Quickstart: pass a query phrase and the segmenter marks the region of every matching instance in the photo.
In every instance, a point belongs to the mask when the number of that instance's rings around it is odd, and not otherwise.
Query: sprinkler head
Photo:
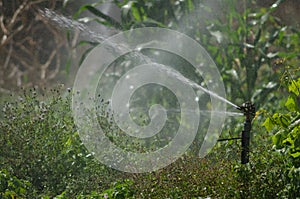
[[[239,110],[243,112],[246,117],[252,119],[250,118],[254,118],[255,114],[255,107],[253,103],[249,101],[242,104],[242,105],[237,108]]]

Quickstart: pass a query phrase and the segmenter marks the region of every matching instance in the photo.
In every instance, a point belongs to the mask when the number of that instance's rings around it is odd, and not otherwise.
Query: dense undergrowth
[[[62,96],[61,91],[55,89],[42,96],[33,89],[11,98],[4,103],[2,119],[0,123],[1,178],[0,191],[2,198],[22,197],[27,198],[31,197],[58,198],[100,198],[107,194],[111,198],[185,198],[200,197],[223,198],[294,198],[299,197],[299,156],[294,154],[299,152],[299,124],[294,124],[295,120],[290,120],[293,130],[287,132],[281,142],[283,144],[278,144],[278,133],[272,136],[262,129],[256,131],[253,140],[256,145],[252,147],[250,161],[248,165],[241,165],[239,159],[239,143],[235,143],[231,145],[223,144],[216,146],[212,153],[203,159],[186,155],[164,169],[145,174],[127,174],[108,168],[94,160],[93,156],[87,151],[81,142],[73,122],[70,106],[71,93],[67,92]],[[299,109],[289,114],[298,121]],[[272,138],[277,148],[273,148]],[[229,157],[228,152],[235,155]],[[238,147],[229,148],[234,144]]]

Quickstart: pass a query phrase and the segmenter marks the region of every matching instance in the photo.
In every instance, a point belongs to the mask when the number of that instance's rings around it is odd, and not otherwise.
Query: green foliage
[[[1,147],[1,168],[12,171],[8,174],[3,170],[1,174],[1,189],[8,187],[4,193],[27,198],[41,197],[46,198],[101,198],[105,197],[112,198],[184,198],[201,197],[224,198],[239,198],[243,194],[250,198],[262,196],[268,197],[285,196],[296,196],[299,171],[295,167],[291,167],[291,162],[283,156],[275,153],[269,146],[264,146],[262,142],[259,147],[252,151],[251,166],[238,166],[240,161],[225,159],[228,149],[224,150],[225,145],[218,147],[205,159],[200,159],[187,155],[165,168],[161,170],[145,174],[122,174],[100,165],[93,161],[92,155],[87,152],[80,141],[72,120],[70,116],[70,93],[63,98],[55,88],[49,96],[38,96],[34,90],[27,91],[16,101],[7,102],[4,107],[4,120],[0,122],[1,132],[6,132],[0,135]],[[6,186],[10,180],[14,186]],[[25,123],[32,122],[30,129]],[[40,106],[49,111],[42,112]],[[40,121],[34,124],[35,119]]]
[[[107,189],[108,190],[103,191],[102,195],[108,198],[117,199],[122,199],[129,198],[133,197],[133,192],[131,189],[133,182],[127,179],[123,183],[119,181],[113,183],[111,188]]]
[[[256,103],[257,108],[261,106],[270,99],[272,93],[279,85],[276,81],[278,77],[272,70],[272,64],[277,57],[281,57],[285,51],[285,57],[289,53],[286,48],[281,48],[286,38],[295,33],[289,33],[290,29],[281,24],[272,14],[274,8],[278,7],[281,1],[277,1],[273,6],[267,9],[265,8],[258,9],[253,1],[227,1],[223,1],[227,13],[226,17],[221,14],[217,20],[212,21],[208,20],[207,25],[208,34],[203,35],[203,30],[199,30],[195,33],[200,39],[200,41],[213,57],[221,72],[227,91],[227,97],[237,104],[250,100]],[[240,12],[236,12],[238,3],[242,8]]]
[[[64,183],[65,173],[72,173],[72,169],[65,161],[66,154],[62,153],[66,139],[74,133],[70,112],[67,106],[67,100],[62,99],[54,89],[53,96],[49,101],[38,100],[37,93],[34,89],[29,91],[24,91],[23,96],[20,96],[18,100],[14,102],[7,102],[3,108],[5,120],[0,123],[1,132],[5,132],[1,136],[1,149],[2,157],[6,157],[4,162],[4,166],[11,165],[12,169],[16,172],[15,175],[27,180],[31,181],[33,185],[39,189],[45,188],[50,190],[54,190],[58,192],[62,191],[66,185]],[[52,170],[56,167],[62,168],[59,170]]]
[[[194,157],[184,156],[171,165],[163,169],[147,174],[140,174],[133,177],[134,185],[136,192],[135,196],[139,196],[143,198],[208,198],[274,198],[297,198],[297,189],[287,190],[287,187],[292,185],[288,176],[289,160],[274,151],[271,144],[262,143],[253,150],[251,156],[251,163],[246,165],[240,165],[239,161],[224,158],[224,148],[218,148],[205,159],[198,159]],[[295,187],[297,178],[292,179]],[[293,172],[294,178],[297,175],[296,171]]]
[[[137,175],[133,177],[136,192],[135,196],[139,196],[142,198],[190,198],[209,197],[216,198],[225,196],[226,192],[232,197],[237,189],[237,183],[231,168],[234,162],[228,162],[221,159],[214,163],[208,159],[201,159],[188,156],[184,156],[171,165],[160,170],[150,173]]]
[[[89,193],[76,194],[75,198],[78,199],[107,199],[122,199],[133,198],[133,191],[131,190],[132,186],[132,181],[126,179],[122,182],[123,181],[117,181],[111,184],[111,187],[101,192],[93,191]],[[65,199],[69,198],[65,190],[62,194],[55,196],[55,198],[60,199]]]
[[[18,179],[17,177],[11,175],[7,170],[3,169],[1,170],[0,171],[0,198],[7,199],[11,199],[15,198],[20,197],[22,198],[26,196],[26,193],[30,186],[30,183],[27,181]]]
[[[253,147],[251,151],[252,155],[250,165],[240,166],[236,161],[236,155],[240,150],[236,143],[232,141],[225,144],[221,144],[209,155],[214,161],[204,161],[194,160],[190,157],[184,158],[164,169],[149,174],[134,176],[133,181],[137,196],[145,198],[184,198],[199,197],[226,198],[296,198],[299,187],[299,138],[299,94],[298,79],[289,80],[287,87],[290,93],[288,99],[282,98],[284,92],[276,94],[280,87],[279,79],[282,74],[282,63],[286,60],[292,65],[298,65],[299,59],[298,54],[300,47],[299,31],[282,23],[273,13],[281,4],[283,0],[278,0],[268,8],[258,8],[255,2],[250,0],[238,1],[227,0],[220,3],[223,12],[217,13],[203,1],[128,1],[115,2],[121,11],[121,30],[125,30],[138,27],[153,26],[166,27],[181,31],[198,41],[211,55],[219,68],[224,81],[228,98],[238,105],[248,100],[255,102],[257,108],[263,107],[271,112],[277,110],[275,114],[267,118],[263,124],[269,133],[265,133],[263,129],[254,126]],[[241,132],[242,124],[237,123],[234,118],[225,125],[231,135]],[[111,23],[101,13],[91,12],[107,23]],[[273,140],[276,149],[281,151],[284,155],[280,154],[269,145]],[[257,123],[262,120],[262,115],[258,115],[255,121]],[[271,138],[274,127],[280,130]],[[192,79],[193,74],[188,71],[185,75]],[[188,64],[181,64],[181,68],[187,68]],[[229,157],[235,160],[220,161]],[[220,149],[224,151],[223,156],[219,156]],[[285,106],[287,111],[278,111]],[[265,111],[260,109],[258,113]]]
[[[235,173],[235,177],[239,185],[239,195],[237,192],[235,198],[239,197],[242,198],[280,198],[286,197],[287,195],[282,193],[282,190],[284,190],[288,181],[285,176],[287,160],[283,157],[275,153],[270,145],[265,146],[261,146],[253,151],[253,154],[251,163],[246,165],[236,165],[234,168]],[[290,193],[290,197],[298,195],[295,191],[292,193]]]
[[[294,80],[293,76],[297,74],[298,70],[294,70],[291,74],[288,67],[283,76],[283,83],[288,91],[288,95],[285,101],[284,105],[286,108],[286,110],[278,111],[272,115],[266,118],[265,122],[263,124],[267,131],[276,133],[272,136],[272,140],[276,150],[284,157],[288,158],[284,172],[284,176],[287,186],[280,193],[285,196],[292,198],[296,196],[300,188],[300,184],[299,180],[300,176],[300,111],[299,107],[300,85],[300,78]]]
[[[1,161],[0,168],[10,170],[12,175],[20,179],[28,181],[33,188],[26,194],[39,195],[59,195],[63,193],[69,198],[75,196],[80,192],[87,194],[93,190],[101,191],[104,187],[99,187],[99,183],[109,183],[111,178],[117,177],[118,172],[114,172],[95,161],[92,155],[85,148],[80,140],[74,124],[70,105],[71,101],[71,90],[67,91],[64,98],[61,95],[61,87],[50,91],[43,91],[41,96],[35,89],[25,90],[20,96],[15,96],[5,103],[3,107],[3,118],[0,122],[0,157]]]
[[[129,0],[120,2],[116,1],[115,3],[121,10],[121,27],[116,29],[125,30],[138,27],[153,26],[165,27],[181,31],[197,41],[209,52],[219,69],[225,84],[227,98],[235,104],[241,104],[249,100],[255,102],[257,109],[261,107],[274,108],[274,106],[267,107],[270,101],[274,102],[279,98],[273,93],[280,85],[277,81],[279,77],[277,60],[286,59],[294,63],[298,61],[297,53],[299,50],[299,32],[292,27],[289,27],[281,23],[279,19],[273,16],[274,11],[281,5],[281,0],[276,1],[270,8],[258,8],[255,2],[250,0],[238,1],[227,0],[219,3],[222,11],[219,13],[215,13],[209,3],[202,1],[194,1],[190,0],[180,1],[132,1]],[[111,20],[99,13],[92,11],[95,16],[94,20],[112,24],[110,22]],[[201,83],[201,77],[197,76],[190,71],[183,75],[190,78],[197,83]],[[82,11],[92,7],[95,9],[97,4],[83,6],[76,15],[77,18]],[[226,128],[231,129],[237,125],[234,118],[232,123],[228,123]],[[181,70],[185,70],[190,67],[187,63],[180,66]],[[155,21],[155,24],[149,22],[149,20]],[[167,56],[161,55],[165,60]],[[170,60],[175,58],[168,56]],[[238,135],[231,135],[230,136],[235,137]],[[86,54],[84,54],[82,61]]]
[[[293,79],[289,79],[286,85],[289,92],[289,95],[285,103],[285,106],[288,112],[284,113],[278,112],[267,118],[263,124],[268,131],[276,129],[276,133],[272,139],[274,144],[278,150],[282,150],[282,152],[291,156],[294,162],[296,167],[300,167],[300,112],[298,99],[300,95],[300,78],[295,80]]]

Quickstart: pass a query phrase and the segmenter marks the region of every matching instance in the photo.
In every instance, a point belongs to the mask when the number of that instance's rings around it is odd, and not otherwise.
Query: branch
[[[13,16],[8,26],[10,30],[10,28],[14,25],[16,20],[18,16],[28,5],[25,5],[29,3],[28,2],[27,0],[23,2],[23,5],[22,3],[16,11],[15,11]]]
[[[3,66],[5,70],[7,68],[11,57],[13,47],[12,49],[12,42],[10,42],[8,54],[7,55]]]
[[[53,50],[46,63],[41,66],[41,79],[45,79],[46,75],[46,70],[49,66],[51,63],[53,59],[56,54],[57,50],[55,50],[57,49]]]

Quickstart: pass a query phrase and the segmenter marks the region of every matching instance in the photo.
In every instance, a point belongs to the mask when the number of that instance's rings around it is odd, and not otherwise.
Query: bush
[[[300,70],[291,70],[289,66],[284,73],[282,78],[283,82],[282,83],[288,91],[288,96],[284,104],[285,110],[276,111],[273,115],[269,114],[269,118],[268,116],[263,124],[266,130],[275,134],[272,138],[273,143],[276,150],[279,154],[287,159],[285,163],[285,170],[283,171],[284,179],[286,187],[281,190],[280,195],[291,198],[299,196],[300,184],[300,119],[299,99],[300,93],[300,78],[294,78],[294,76]]]
[[[7,199],[12,199],[18,197],[24,198],[27,194],[26,194],[31,186],[29,182],[24,180],[21,180],[16,177],[11,175],[7,170],[3,169],[1,170],[0,171],[0,198]]]
[[[6,102],[3,109],[4,119],[0,121],[0,155],[1,161],[0,168],[10,170],[12,175],[19,179],[23,179],[31,183],[33,190],[36,194],[55,196],[64,192],[69,197],[77,195],[79,193],[88,193],[94,190],[100,190],[108,187],[104,185],[110,183],[110,178],[113,178],[119,173],[103,166],[94,160],[93,156],[88,152],[81,142],[77,131],[73,122],[72,113],[70,105],[71,101],[71,91],[65,93],[63,98],[59,87],[50,91],[42,91],[47,94],[39,95],[36,89],[24,90],[23,94],[13,97],[18,100],[12,99]]]

